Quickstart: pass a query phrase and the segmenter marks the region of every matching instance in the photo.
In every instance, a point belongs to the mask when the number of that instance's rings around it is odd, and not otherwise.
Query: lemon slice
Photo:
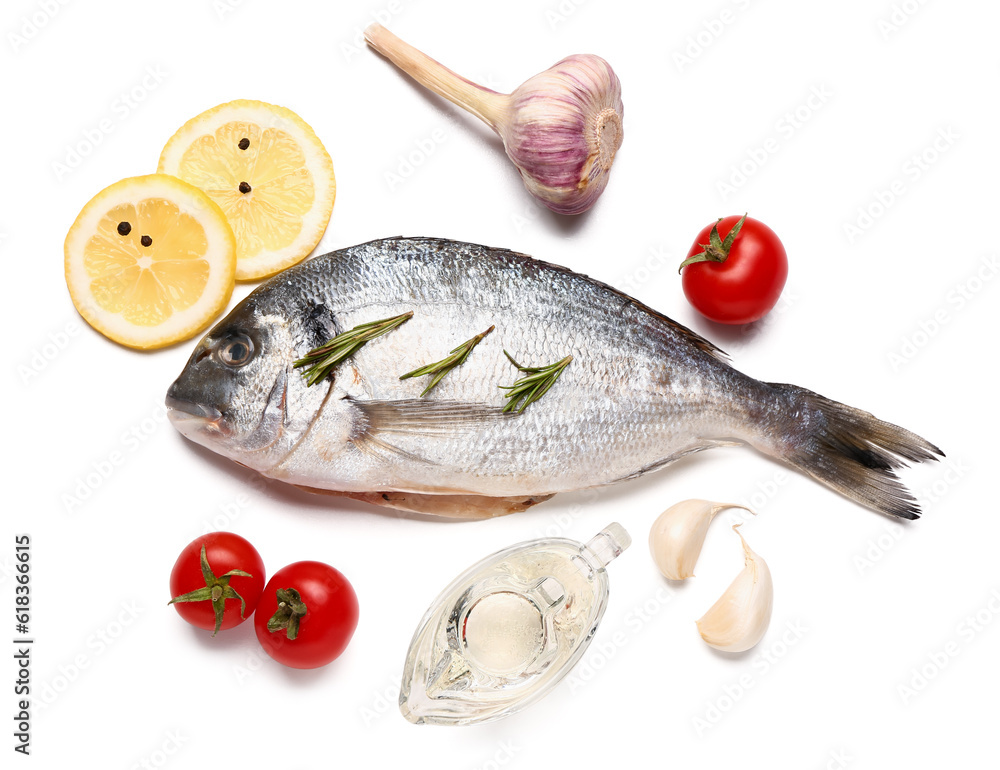
[[[213,108],[188,121],[170,139],[161,154],[157,171],[178,177],[204,190],[221,208],[232,226],[237,242],[237,280],[244,281],[267,277],[301,261],[314,249],[324,233],[332,211],[336,188],[331,158],[311,127],[289,109],[257,101],[237,100]]]
[[[222,210],[200,190],[171,176],[157,174],[123,179],[98,193],[84,207],[70,229],[65,240],[65,272],[70,295],[78,311],[91,326],[114,341],[139,349],[159,348],[193,336],[220,313],[232,294],[235,280],[236,242]]]

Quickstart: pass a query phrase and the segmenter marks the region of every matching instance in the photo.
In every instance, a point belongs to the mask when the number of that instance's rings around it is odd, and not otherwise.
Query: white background
[[[1000,524],[993,501],[996,463],[996,272],[998,7],[991,2],[750,2],[674,3],[397,0],[359,3],[178,2],[174,3],[16,1],[5,4],[0,25],[3,173],[0,189],[0,260],[4,268],[6,502],[0,549],[1,606],[12,607],[14,533],[32,537],[32,764],[61,768],[91,755],[104,767],[454,767],[632,766],[850,768],[995,766]],[[146,355],[120,348],[87,328],[72,307],[63,279],[62,239],[85,201],[114,180],[153,171],[161,148],[177,127],[202,110],[235,98],[261,99],[291,107],[313,126],[333,156],[339,195],[319,253],[387,235],[431,235],[509,247],[579,270],[628,291],[723,346],[740,369],[769,381],[794,382],[908,427],[944,448],[948,459],[904,474],[926,509],[922,521],[898,525],[745,448],[714,450],[617,489],[571,494],[506,519],[468,523],[421,520],[250,480],[250,472],[185,442],[163,419],[162,398],[195,342]],[[613,519],[631,531],[635,545],[611,566],[612,601],[592,647],[577,670],[543,701],[509,720],[465,729],[412,726],[397,713],[394,697],[411,633],[429,602],[466,565],[511,543],[551,533],[585,540]],[[570,222],[532,204],[496,138],[476,120],[423,92],[359,42],[361,29],[376,16],[403,37],[472,79],[506,92],[570,52],[596,52],[613,64],[624,86],[625,138],[606,193],[591,212]],[[270,572],[301,558],[328,561],[350,577],[361,600],[361,624],[345,656],[321,671],[287,671],[260,654],[250,623],[210,640],[167,608],[169,570],[182,547],[205,530],[238,531],[257,545]],[[672,588],[659,577],[646,550],[648,527],[664,507],[688,497],[752,502],[760,513],[742,531],[773,572],[776,596],[771,629],[756,649],[741,656],[718,655],[702,643],[693,625],[743,565],[738,543],[721,516],[711,531],[694,581]],[[787,248],[791,270],[783,301],[772,315],[749,330],[719,328],[700,319],[684,300],[675,268],[703,224],[744,210],[773,226]],[[0,750],[12,755],[13,649],[5,653]],[[113,457],[121,460],[104,479],[93,475]],[[9,610],[0,639],[13,635]]]

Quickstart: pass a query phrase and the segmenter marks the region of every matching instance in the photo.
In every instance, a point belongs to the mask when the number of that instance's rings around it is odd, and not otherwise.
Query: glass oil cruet
[[[524,708],[546,694],[580,659],[593,637],[608,602],[608,579],[605,567],[632,543],[630,536],[618,523],[611,523],[585,544],[565,538],[544,538],[521,543],[498,552],[473,565],[445,588],[423,617],[413,637],[406,660],[399,700],[401,714],[415,724],[470,724],[500,719]]]

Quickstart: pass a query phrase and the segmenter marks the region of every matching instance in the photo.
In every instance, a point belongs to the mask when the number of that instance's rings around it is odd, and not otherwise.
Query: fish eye
[[[223,341],[217,351],[219,360],[224,364],[231,367],[239,367],[245,365],[252,357],[254,350],[252,341],[246,335],[240,334],[236,334]]]

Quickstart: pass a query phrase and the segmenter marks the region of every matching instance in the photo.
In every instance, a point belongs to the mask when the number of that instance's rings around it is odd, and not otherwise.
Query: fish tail
[[[922,513],[916,500],[894,472],[910,463],[934,460],[945,455],[940,449],[911,431],[878,419],[868,412],[835,401],[795,385],[766,383],[778,396],[777,407],[764,422],[768,435],[758,434],[757,441],[750,441],[760,449],[787,462],[849,498],[872,509],[900,518],[915,519]]]

